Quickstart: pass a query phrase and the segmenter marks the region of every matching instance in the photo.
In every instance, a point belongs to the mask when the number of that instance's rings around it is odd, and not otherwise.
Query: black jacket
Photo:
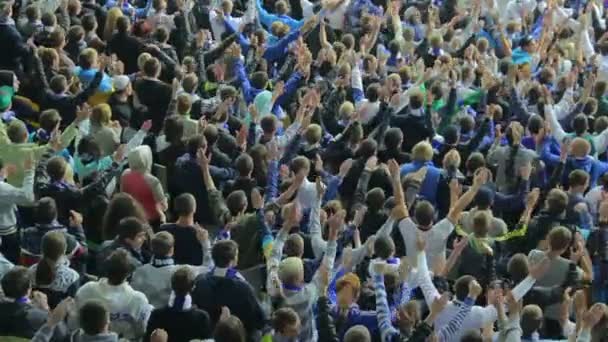
[[[202,340],[211,338],[212,334],[211,324],[209,316],[205,311],[197,308],[193,308],[183,311],[168,307],[155,309],[151,314],[148,323],[144,341],[149,341],[152,333],[155,329],[163,329],[167,332],[169,337],[168,341],[173,342],[190,341],[194,339]]]
[[[248,336],[252,336],[254,332],[260,330],[265,326],[266,319],[262,309],[251,286],[243,280],[215,276],[208,274],[200,274],[195,282],[195,288],[192,294],[193,302],[197,307],[206,311],[209,315],[214,326],[217,322],[221,312],[221,307],[225,306],[229,308],[232,315],[237,316],[243,323],[248,333]]]
[[[23,58],[29,55],[30,49],[23,40],[15,25],[6,23],[0,23],[0,45],[4,51],[0,55],[0,69],[17,70],[21,70],[21,63]]]
[[[47,320],[48,312],[40,309],[28,303],[20,303],[12,301],[7,301],[0,303],[0,336],[11,336],[31,339],[37,331]]]

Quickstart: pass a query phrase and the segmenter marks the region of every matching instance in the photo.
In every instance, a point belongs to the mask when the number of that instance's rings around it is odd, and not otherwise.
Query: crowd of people
[[[0,0],[0,341],[213,341],[217,342],[576,341],[608,342],[608,2],[594,0],[23,0]]]

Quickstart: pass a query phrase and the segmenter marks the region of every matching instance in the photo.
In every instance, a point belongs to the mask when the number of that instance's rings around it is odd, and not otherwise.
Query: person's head
[[[507,265],[507,271],[510,277],[514,282],[518,282],[524,279],[528,274],[529,268],[528,263],[528,259],[526,255],[522,253],[519,253],[512,256],[509,261]]]
[[[80,326],[84,333],[90,336],[94,336],[108,332],[110,321],[110,313],[103,302],[94,300],[87,300],[78,311],[78,314]]]
[[[361,288],[361,284],[359,279],[356,274],[351,272],[352,273],[346,273],[343,277],[339,278],[336,284],[337,300],[338,306],[343,309],[349,308],[352,304],[357,302],[360,292]]]
[[[167,29],[165,27],[161,26],[155,30],[155,31],[153,35],[155,40],[160,43],[167,43],[167,42],[169,38],[169,33]]]
[[[232,316],[218,322],[215,328],[213,335],[213,340],[216,342],[246,342],[246,331],[244,326],[240,319],[236,316],[232,315]]]
[[[104,28],[103,37],[104,41],[109,41],[114,33],[119,18],[124,16],[121,7],[114,7],[107,11],[106,22]]]
[[[388,129],[385,135],[384,139],[384,143],[385,147],[389,150],[394,150],[396,149],[400,151],[403,140],[403,133],[400,128],[394,127],[393,127]]]
[[[344,337],[344,342],[370,342],[372,341],[370,333],[368,329],[363,325],[355,325],[348,329]]]
[[[572,233],[568,228],[560,226],[552,228],[547,237],[548,242],[550,251],[556,255],[560,255],[567,251],[571,243],[572,239]]]
[[[41,19],[41,14],[39,6],[35,5],[28,5],[26,9],[25,8],[25,13],[26,17],[29,22],[34,22]]]
[[[69,29],[67,37],[68,41],[73,42],[79,42],[83,40],[84,38],[85,32],[82,26],[78,25],[74,25],[76,26],[73,26]]]
[[[57,216],[57,208],[56,203],[54,199],[50,197],[42,197],[37,203],[35,209],[35,218],[37,224],[51,224],[56,220]]]
[[[250,177],[254,166],[252,158],[247,153],[243,153],[239,155],[235,161],[235,167],[240,177]]]
[[[433,157],[433,149],[430,143],[429,143],[425,141],[421,141],[414,146],[412,150],[413,159],[416,161],[420,161],[425,162],[431,161]]]
[[[578,137],[573,139],[570,145],[570,151],[572,155],[576,158],[583,158],[587,156],[590,152],[591,150],[591,145],[586,139]]]
[[[59,57],[58,52],[54,49],[46,48],[42,47],[38,49],[38,54],[45,68],[55,70],[59,69]]]
[[[188,193],[183,193],[175,198],[174,203],[174,211],[178,217],[182,218],[187,217],[192,217],[196,211],[196,199],[192,194]]]
[[[79,0],[68,0],[68,14],[71,16],[78,16],[80,15],[82,10],[82,6]]]
[[[182,115],[189,115],[190,111],[191,111],[192,105],[191,97],[189,94],[183,93],[177,96],[176,106],[177,114]]]
[[[44,111],[40,114],[39,119],[40,128],[44,129],[47,133],[51,133],[57,128],[61,121],[61,117],[58,111],[54,109],[49,109]]]
[[[401,332],[411,332],[421,319],[421,314],[420,305],[415,301],[411,301],[403,305],[400,305],[397,312],[397,324]]]
[[[109,126],[112,118],[112,110],[110,106],[106,103],[101,103],[93,107],[90,118],[91,124],[100,127]]]
[[[151,249],[154,256],[158,258],[162,258],[169,257],[173,256],[174,251],[174,247],[175,241],[173,236],[170,232],[163,231],[156,233],[153,237],[151,241]]]
[[[395,244],[390,236],[380,236],[375,239],[374,244],[374,252],[377,257],[383,260],[387,260],[393,256],[395,252]]]
[[[435,214],[435,210],[433,206],[430,202],[424,200],[418,202],[415,207],[414,212],[414,216],[419,228],[423,230],[429,230],[432,226]]]
[[[476,206],[479,210],[486,210],[490,209],[493,203],[494,199],[494,192],[486,187],[481,187],[477,193],[474,202]]]
[[[149,60],[153,58],[151,54],[146,52],[139,54],[137,61],[138,70],[142,72],[144,72],[145,65]]]
[[[127,251],[123,249],[117,249],[105,260],[106,272],[107,277],[109,285],[117,286],[125,282],[130,275],[134,270],[134,266],[130,261],[130,257]]]
[[[235,190],[230,193],[226,198],[226,207],[228,208],[231,215],[234,218],[244,214],[247,208],[248,204],[247,196],[243,190]]]
[[[568,176],[568,183],[570,187],[570,191],[574,191],[582,193],[586,190],[589,185],[589,175],[586,171],[578,169],[571,172]]]
[[[161,66],[160,62],[157,58],[153,57],[144,62],[143,67],[143,71],[146,77],[157,78],[160,74],[161,70]]]
[[[87,69],[95,68],[97,66],[98,54],[96,50],[92,48],[87,48],[83,50],[82,50],[80,54],[78,59],[78,63],[80,67],[86,70]]]
[[[205,150],[207,147],[207,140],[206,140],[204,135],[202,134],[198,134],[189,138],[186,145],[186,149],[190,155],[194,157],[200,148],[201,149]]]
[[[37,265],[35,275],[35,282],[38,286],[51,284],[54,280],[56,276],[55,266],[60,259],[60,258],[64,256],[66,251],[67,245],[65,236],[63,232],[56,230],[48,232],[43,236],[41,246],[42,258]]]
[[[20,120],[13,120],[8,124],[7,131],[7,135],[12,143],[18,144],[27,142],[28,137],[28,131],[26,126],[24,122]]]
[[[262,71],[256,71],[258,72],[254,72],[251,76],[251,82],[252,86],[258,89],[265,89],[268,85],[268,75],[266,72]]]
[[[305,177],[309,174],[310,168],[310,163],[309,159],[303,156],[299,156],[295,158],[294,158],[291,163],[291,168],[292,172],[297,176],[295,177],[301,177],[301,178]]]
[[[522,49],[523,50],[529,53],[533,53],[536,48],[536,44],[535,40],[531,37],[524,37],[520,42],[520,46]]]
[[[317,124],[310,124],[304,133],[304,137],[306,141],[310,146],[315,145],[320,142],[323,132],[321,127]]]
[[[166,141],[172,145],[177,145],[181,143],[183,138],[184,130],[184,121],[179,115],[173,115],[166,118],[164,122],[163,131]]]
[[[235,267],[238,262],[238,247],[237,243],[231,240],[223,240],[217,242],[212,249],[212,258],[216,266],[220,268],[224,268]]]
[[[577,136],[580,136],[586,133],[588,129],[588,122],[587,118],[584,113],[580,113],[576,115],[572,121],[572,128]]]
[[[283,259],[279,265],[278,275],[281,282],[288,285],[292,285],[296,286],[302,284],[304,281],[304,271],[302,259],[298,257],[289,257],[284,259]]]
[[[592,116],[596,114],[598,109],[598,100],[592,97],[587,99],[587,100],[584,104],[583,110],[583,114],[587,115],[588,116]]]
[[[139,219],[135,217],[127,217],[120,220],[117,227],[118,235],[118,240],[124,244],[135,250],[139,250],[143,245],[146,239],[146,225]]]
[[[299,335],[301,328],[301,322],[299,317],[297,313],[291,308],[285,307],[287,308],[281,308],[273,312],[272,317],[272,326],[275,332],[280,334],[281,336],[291,338],[295,338]]]
[[[189,267],[184,266],[175,270],[171,278],[171,287],[176,296],[176,297],[188,295],[191,291],[193,289],[195,276],[193,272]]]
[[[527,124],[527,128],[530,133],[531,134],[535,136],[540,135],[541,137],[545,135],[544,129],[544,125],[545,127],[544,121],[541,116],[537,115],[532,115],[529,119]]]
[[[359,146],[359,147],[356,152],[357,157],[362,158],[365,160],[375,155],[376,155],[377,149],[377,143],[374,139],[370,138],[363,140]]]
[[[416,110],[421,109],[424,103],[424,100],[423,95],[420,91],[416,91],[409,95],[409,107],[414,110]]]
[[[515,146],[519,145],[523,136],[524,132],[523,126],[520,123],[513,121],[507,128],[505,132],[506,137],[508,142],[510,146]]]
[[[594,132],[602,132],[606,129],[608,128],[608,117],[604,116],[599,116],[601,117],[596,117],[594,123]]]
[[[276,131],[278,123],[276,117],[273,115],[267,115],[263,117],[262,117],[260,121],[260,126],[265,134],[268,135],[273,135]]]
[[[284,254],[288,257],[294,257],[301,258],[304,253],[304,240],[300,234],[294,233],[295,234],[290,234],[285,242],[284,249]]]
[[[66,77],[63,75],[60,74],[53,76],[50,81],[49,84],[50,89],[56,94],[60,94],[64,93],[67,89],[68,87],[68,83]]]
[[[288,12],[288,7],[287,3],[283,0],[280,0],[276,2],[274,6],[275,12],[279,15],[286,15]]]
[[[520,318],[522,332],[522,336],[527,337],[536,332],[540,329],[543,321],[543,313],[541,308],[537,305],[526,305],[521,312],[521,320]]]
[[[567,194],[563,191],[559,189],[553,189],[547,194],[546,201],[546,208],[549,213],[553,215],[560,215],[566,210],[568,202],[568,198]]]
[[[365,202],[369,212],[377,212],[382,210],[385,199],[384,189],[377,187],[368,191],[365,198]]]
[[[594,92],[594,97],[599,98],[600,98],[606,94],[608,90],[608,82],[604,81],[597,81],[594,85],[593,94]]]
[[[98,26],[98,23],[96,17],[93,13],[90,13],[86,14],[82,17],[81,22],[83,29],[87,32],[92,32],[96,30]]]
[[[470,283],[476,279],[473,276],[469,275],[465,275],[458,278],[455,283],[454,286],[455,297],[460,301],[464,301],[468,295]]]
[[[197,89],[199,82],[198,78],[195,73],[191,73],[186,75],[182,81],[182,86],[185,92],[189,94],[194,94],[197,90]]]
[[[345,102],[341,104],[338,110],[338,117],[343,120],[347,120],[350,119],[355,111],[355,108],[352,102],[346,101]]]
[[[473,225],[472,229],[475,237],[482,238],[487,237],[489,230],[491,221],[489,216],[487,212],[483,211],[477,211],[473,217]]]
[[[133,92],[131,83],[129,77],[125,75],[117,75],[119,76],[114,76],[112,79],[113,86],[115,91],[115,94],[120,95],[124,95],[128,96],[132,95],[132,91]]]
[[[29,296],[31,289],[32,285],[31,281],[30,272],[28,268],[21,266],[16,266],[6,273],[5,273],[1,280],[2,291],[7,298],[16,299],[20,299]]]
[[[67,168],[67,163],[65,159],[61,156],[55,156],[50,159],[47,163],[46,169],[48,174],[51,181],[55,182],[64,180],[66,174]]]

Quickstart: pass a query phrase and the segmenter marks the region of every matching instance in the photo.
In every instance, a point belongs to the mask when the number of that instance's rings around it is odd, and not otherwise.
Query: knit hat
[[[298,275],[303,274],[304,270],[302,260],[297,257],[288,257],[281,261],[278,272],[279,278],[283,283],[288,279],[292,279]]]
[[[1,86],[0,89],[0,111],[4,111],[11,107],[12,102],[12,98],[14,94],[13,88],[8,86]]]
[[[113,82],[113,86],[116,91],[121,91],[127,88],[127,87],[130,83],[130,80],[128,76],[122,75],[117,75],[119,76],[114,76],[112,80]]]

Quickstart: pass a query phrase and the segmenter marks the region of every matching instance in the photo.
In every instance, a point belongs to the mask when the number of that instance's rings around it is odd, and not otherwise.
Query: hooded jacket
[[[157,203],[162,203],[165,199],[164,191],[160,182],[156,177],[151,174],[152,166],[152,152],[149,146],[143,145],[132,150],[128,155],[129,168],[122,174],[121,181],[121,191],[128,193],[134,197],[143,207],[150,222],[159,219],[159,212],[157,208]]]

